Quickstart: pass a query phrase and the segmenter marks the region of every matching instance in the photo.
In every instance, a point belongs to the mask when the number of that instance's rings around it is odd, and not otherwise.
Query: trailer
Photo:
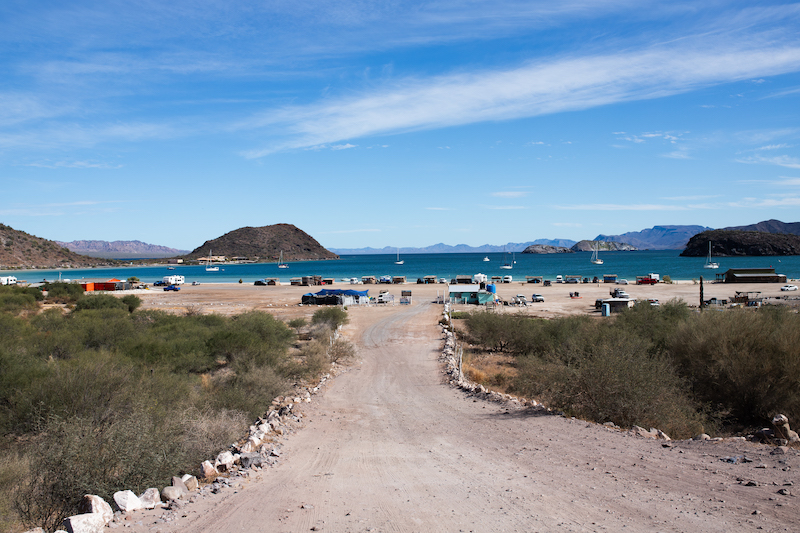
[[[17,278],[13,276],[3,276],[5,277],[0,277],[0,285],[13,285],[17,284]]]
[[[163,281],[165,285],[180,285],[185,283],[185,277],[182,275],[169,275],[163,277]]]

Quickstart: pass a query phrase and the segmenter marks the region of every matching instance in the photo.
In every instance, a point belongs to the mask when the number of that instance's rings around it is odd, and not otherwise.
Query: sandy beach
[[[313,315],[316,306],[299,306],[303,294],[318,291],[324,287],[292,286],[259,286],[232,283],[220,284],[183,285],[180,292],[167,292],[158,287],[152,287],[148,290],[124,291],[137,294],[143,301],[143,309],[159,309],[180,314],[189,310],[205,313],[236,314],[253,309],[268,311],[283,319]],[[554,284],[546,288],[540,284],[514,283],[497,285],[497,294],[502,299],[510,302],[515,295],[523,293],[529,301],[533,293],[541,294],[545,301],[521,307],[513,306],[502,307],[502,312],[524,313],[535,317],[546,318],[579,314],[596,315],[595,302],[597,298],[608,298],[610,292],[619,287],[636,299],[657,299],[661,302],[682,298],[690,307],[699,305],[699,285],[691,281],[677,281],[670,284],[662,283],[654,285],[574,284]],[[740,284],[704,283],[704,298],[730,299],[737,292],[760,291],[763,298],[773,302],[800,305],[800,292],[782,292],[779,284]],[[380,291],[387,290],[399,300],[401,291],[412,291],[412,303],[434,300],[445,293],[447,286],[443,284],[357,285],[338,283],[323,288],[369,290],[370,296],[377,296]],[[354,307],[350,309],[354,315],[373,312],[376,306]],[[477,305],[457,305],[455,310],[477,310]],[[579,293],[579,298],[571,298],[570,293]]]

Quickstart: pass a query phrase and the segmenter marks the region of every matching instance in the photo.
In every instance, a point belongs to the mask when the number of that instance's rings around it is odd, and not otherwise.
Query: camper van
[[[17,278],[13,276],[7,276],[5,277],[0,277],[0,285],[13,285],[17,284]]]
[[[163,277],[163,281],[165,285],[179,285],[185,283],[185,277],[181,275],[170,275]]]

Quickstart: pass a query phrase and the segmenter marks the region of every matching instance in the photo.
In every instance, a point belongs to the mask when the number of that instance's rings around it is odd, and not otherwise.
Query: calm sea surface
[[[410,282],[427,275],[450,280],[457,275],[485,274],[489,276],[512,275],[514,280],[524,281],[525,276],[543,276],[547,279],[554,279],[556,275],[576,275],[591,277],[612,274],[634,281],[636,276],[651,273],[670,276],[674,280],[698,279],[702,275],[708,280],[730,268],[761,267],[774,267],[777,273],[784,274],[791,279],[800,278],[800,256],[766,257],[714,258],[721,265],[717,271],[704,269],[705,258],[681,258],[678,250],[661,251],[601,252],[604,265],[591,265],[589,252],[566,254],[516,254],[512,271],[499,268],[504,262],[503,254],[489,254],[489,262],[482,261],[486,254],[409,254],[400,257],[406,262],[402,265],[395,265],[396,255],[343,255],[340,260],[292,262],[289,269],[278,269],[276,263],[220,265],[220,272],[206,272],[204,266],[176,266],[173,271],[164,266],[51,270],[9,271],[13,275],[30,283],[61,278],[73,279],[126,279],[134,275],[145,282],[151,283],[169,274],[184,275],[187,282],[197,281],[207,283],[253,282],[262,278],[278,278],[287,284],[292,277],[319,275],[339,281],[343,278],[390,275],[407,277]]]

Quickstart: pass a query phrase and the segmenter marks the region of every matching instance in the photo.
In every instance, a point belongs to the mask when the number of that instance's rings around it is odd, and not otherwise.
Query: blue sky
[[[0,6],[0,222],[48,239],[140,240],[189,250],[238,227],[291,222],[332,248],[521,242],[542,238],[584,239],[667,224],[742,225],[772,218],[800,222],[800,4],[773,2],[615,0],[382,2],[340,0],[335,2],[118,1],[36,2],[6,0]]]

